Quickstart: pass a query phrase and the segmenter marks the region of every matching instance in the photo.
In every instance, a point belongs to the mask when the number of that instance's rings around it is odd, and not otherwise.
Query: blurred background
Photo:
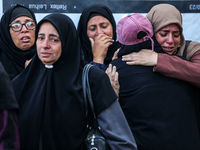
[[[178,9],[179,9],[182,14],[183,18],[183,32],[186,40],[191,40],[200,42],[200,0],[175,0],[177,1],[171,0],[167,0],[169,1],[163,0],[158,1],[150,0],[1,0],[0,12],[0,16],[9,8],[14,5],[19,4],[23,5],[31,9],[35,12],[37,20],[38,21],[46,15],[50,13],[58,12],[63,13],[69,16],[73,21],[76,26],[79,20],[80,15],[84,8],[90,5],[95,4],[101,4],[105,5],[110,8],[113,13],[114,17],[115,17],[116,23],[124,16],[128,14],[135,13],[140,13],[145,16],[146,14],[154,5],[162,3],[166,3],[174,5]]]

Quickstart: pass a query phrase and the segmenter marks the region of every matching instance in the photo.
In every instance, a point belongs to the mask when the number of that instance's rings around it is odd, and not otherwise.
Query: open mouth
[[[27,37],[22,37],[20,40],[24,42],[29,42],[30,41],[30,37],[26,36]]]
[[[168,53],[168,54],[172,54],[174,51],[174,47],[162,47],[164,51]]]

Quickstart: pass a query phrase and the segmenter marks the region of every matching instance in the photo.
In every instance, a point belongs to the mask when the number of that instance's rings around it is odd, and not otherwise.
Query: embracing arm
[[[122,60],[125,61],[127,61],[125,62],[129,65],[138,65],[149,66],[153,66],[157,65],[157,61],[158,53],[155,52],[151,50],[145,49],[142,50],[138,52],[133,52],[129,54],[122,56]]]
[[[127,122],[120,106],[117,100],[112,105],[105,110],[100,113],[97,117],[98,122],[102,132],[105,136],[107,139],[107,141],[112,150],[137,150],[137,146],[134,138]]]
[[[172,56],[164,54],[158,54],[158,57],[157,66],[154,66],[154,71],[170,77],[186,81],[191,83],[192,84],[197,86],[200,87],[200,51],[197,51],[197,52],[192,55],[194,56],[191,56],[189,61],[183,60],[180,58],[176,56]]]
[[[200,50],[196,52],[191,56],[189,61],[185,60],[182,59],[177,56],[160,53],[156,53],[152,51],[148,50],[141,50],[141,51],[137,53],[133,53],[123,56],[122,59],[123,61],[127,61],[127,64],[132,65],[155,66],[154,67],[153,71],[156,72],[160,73],[166,76],[182,80],[186,81],[196,86],[200,87]]]

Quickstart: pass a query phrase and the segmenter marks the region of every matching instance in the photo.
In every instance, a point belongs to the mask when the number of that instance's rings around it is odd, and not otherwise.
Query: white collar
[[[53,68],[53,65],[45,65],[45,67],[49,69]]]

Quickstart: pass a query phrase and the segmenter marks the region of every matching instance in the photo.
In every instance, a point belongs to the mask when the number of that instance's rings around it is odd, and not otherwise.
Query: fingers
[[[119,95],[119,91],[120,85],[119,84],[118,77],[119,76],[117,71],[116,73],[116,68],[114,65],[113,68],[111,64],[109,64],[109,66],[106,71],[107,75],[108,75],[112,86],[117,96]]]
[[[106,72],[110,79],[112,70],[112,65],[110,63],[109,65],[105,72]]]
[[[111,44],[115,41],[112,39],[113,38],[104,34],[99,34],[95,39],[95,43],[101,43],[105,45],[107,47],[109,47],[111,45],[113,45]]]
[[[116,59],[119,51],[120,49],[119,47],[115,52],[112,58],[112,60]]]
[[[91,43],[91,47],[93,48],[94,44],[94,40],[91,38],[89,38],[89,39]]]
[[[143,50],[142,50],[138,52],[134,52],[127,55],[122,56],[122,61],[127,61],[125,62],[129,65],[138,65],[149,66],[153,66],[157,65],[158,54],[157,53],[150,50],[145,49]]]
[[[114,41],[113,39],[112,41],[112,38],[104,34],[102,34],[98,35],[96,38],[95,36],[94,44],[92,48],[93,56],[93,60],[94,62],[103,64],[104,62],[104,60],[107,54],[108,48]]]
[[[138,53],[134,52],[131,53],[126,55],[124,55],[122,56],[122,60],[125,61],[130,61],[134,59],[136,56],[137,58]]]

